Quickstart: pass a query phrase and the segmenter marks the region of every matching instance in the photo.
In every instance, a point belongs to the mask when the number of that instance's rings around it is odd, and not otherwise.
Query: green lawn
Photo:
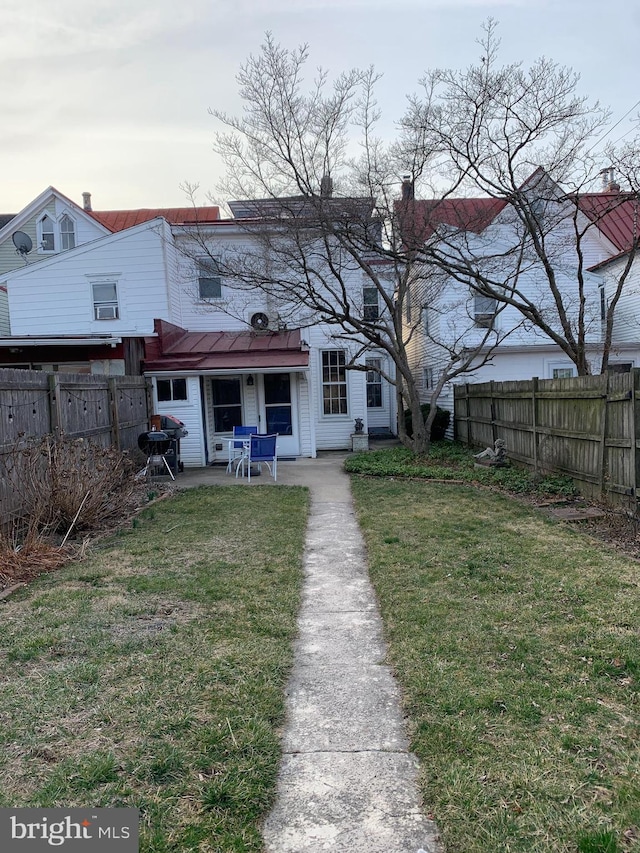
[[[404,691],[413,748],[421,760],[424,799],[442,831],[448,853],[552,853],[617,853],[640,850],[640,623],[640,565],[504,496],[470,486],[354,476],[352,484],[390,647],[390,656]]]
[[[141,808],[141,851],[260,851],[260,820],[273,799],[279,754],[278,730],[283,720],[283,691],[292,661],[291,641],[295,634],[308,497],[305,489],[264,486],[259,489],[205,488],[187,491],[146,510],[132,528],[104,542],[86,560],[41,578],[0,605],[0,806],[127,806]]]

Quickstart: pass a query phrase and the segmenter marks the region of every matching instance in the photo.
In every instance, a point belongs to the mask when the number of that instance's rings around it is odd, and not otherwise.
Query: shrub
[[[55,437],[48,435],[43,437],[24,439],[18,443],[5,460],[6,474],[13,488],[20,496],[20,513],[39,529],[66,530],[73,524],[78,529],[95,527],[122,515],[132,496],[136,486],[133,467],[127,456],[114,448],[101,446],[85,439],[73,439],[62,435]]]
[[[450,411],[437,407],[436,414],[431,429],[431,441],[440,441],[444,439],[447,430],[449,426],[451,414]],[[412,414],[410,410],[405,410],[404,414],[405,428],[408,436],[413,436]],[[431,407],[430,404],[422,404],[421,409],[423,419],[426,423]]]

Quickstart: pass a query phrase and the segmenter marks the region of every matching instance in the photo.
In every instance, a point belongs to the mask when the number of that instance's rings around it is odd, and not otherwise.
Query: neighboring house
[[[393,391],[375,370],[353,371],[346,369],[359,346],[335,340],[330,327],[314,318],[287,307],[286,313],[262,292],[242,292],[231,286],[212,259],[239,250],[250,239],[241,219],[222,220],[209,209],[196,208],[177,216],[175,211],[79,211],[104,231],[89,240],[39,260],[6,273],[12,336],[0,342],[3,366],[11,363],[34,367],[36,359],[27,357],[43,348],[51,355],[39,364],[46,369],[83,369],[101,373],[142,372],[153,380],[155,411],[184,420],[189,433],[181,442],[181,459],[187,467],[226,461],[233,424],[255,424],[261,432],[279,432],[279,456],[315,456],[319,449],[350,449],[355,417],[363,418],[364,426],[395,433],[397,420]],[[358,356],[360,364],[391,370],[383,353],[369,352]],[[364,301],[362,273],[353,274],[354,301]],[[195,232],[207,242],[208,258],[197,257],[193,239]],[[369,293],[361,311],[374,311]],[[73,354],[83,352],[86,361],[73,360]]]
[[[0,366],[15,366],[47,370],[120,374],[139,373],[142,354],[142,339],[154,326],[147,318],[149,299],[158,301],[158,316],[168,316],[167,293],[168,267],[171,261],[165,254],[167,223],[181,225],[219,220],[218,207],[151,209],[124,211],[92,211],[90,193],[84,193],[81,207],[51,186],[16,215],[0,215]],[[129,277],[126,299],[122,282],[125,268]],[[26,243],[30,250],[22,253],[15,248]],[[148,288],[142,295],[141,285]]]
[[[415,311],[422,317],[410,344],[412,366],[423,399],[427,402],[447,358],[446,345],[473,347],[488,327],[495,329],[497,344],[484,365],[479,357],[469,372],[456,378],[455,382],[505,381],[537,378],[563,378],[577,375],[576,366],[560,348],[536,326],[525,322],[517,309],[510,306],[502,308],[493,300],[475,294],[461,276],[426,285],[430,271],[424,266],[407,309],[407,324],[416,323]],[[526,261],[509,251],[518,243],[513,218],[506,202],[490,198],[470,198],[435,200],[413,200],[410,188],[405,185],[401,209],[412,240],[442,239],[452,257],[463,259],[475,256],[488,267],[493,266],[495,279],[518,280],[518,287],[541,307],[548,306],[550,317],[553,313],[551,292],[536,257]],[[598,371],[601,352],[603,311],[609,293],[628,257],[627,250],[636,238],[637,205],[627,201],[616,185],[579,197],[578,228],[585,230],[580,245],[583,258],[586,315],[588,319],[587,348],[592,366]],[[572,214],[563,214],[563,195],[539,168],[530,178],[531,193],[544,186],[540,193],[553,226],[546,238],[555,260],[558,288],[565,294],[576,293],[577,260]],[[625,370],[640,364],[640,301],[638,297],[640,267],[636,264],[628,278],[616,312],[610,369]],[[453,390],[450,383],[440,396],[440,405],[453,409]]]

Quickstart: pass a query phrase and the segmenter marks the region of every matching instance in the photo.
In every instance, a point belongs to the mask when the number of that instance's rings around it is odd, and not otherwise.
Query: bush
[[[451,414],[450,411],[437,407],[436,414],[431,429],[431,441],[440,441],[444,439],[447,430],[449,426]],[[412,414],[410,410],[405,410],[404,414],[405,428],[407,435],[412,436],[413,434]],[[422,404],[421,409],[423,419],[426,423],[431,407],[430,404]]]
[[[7,456],[4,463],[7,478],[20,497],[21,514],[28,519],[30,524],[41,530],[64,531],[73,523],[76,530],[97,527],[123,514],[136,486],[133,465],[126,455],[111,447],[106,448],[83,439],[74,439],[61,435],[56,438],[49,435],[39,438],[21,439]]]

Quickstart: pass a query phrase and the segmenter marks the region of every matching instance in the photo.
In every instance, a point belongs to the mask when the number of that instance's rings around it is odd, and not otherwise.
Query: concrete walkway
[[[424,816],[417,787],[417,761],[409,751],[396,683],[385,661],[386,653],[376,599],[369,578],[363,541],[355,517],[348,477],[342,470],[343,454],[328,454],[315,460],[300,460],[279,465],[278,482],[308,486],[311,493],[311,508],[306,541],[304,586],[293,672],[287,691],[287,713],[276,803],[264,826],[265,853],[442,853],[435,824]],[[180,485],[191,485],[194,478],[188,471]],[[271,477],[263,476],[254,482],[272,483]]]

